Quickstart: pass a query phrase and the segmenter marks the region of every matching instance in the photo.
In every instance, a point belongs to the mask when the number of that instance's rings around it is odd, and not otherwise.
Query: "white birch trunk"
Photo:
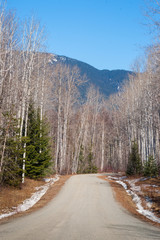
[[[57,139],[56,150],[55,165],[55,169],[57,174],[58,172],[58,157],[60,160],[61,156],[61,150],[60,152],[61,146],[61,141],[62,135],[61,133],[62,125],[61,121],[62,123],[61,114],[62,103],[61,100],[62,102],[61,97],[62,91],[61,87],[62,89],[61,83],[62,85],[61,81],[61,77],[59,80],[60,81],[59,85],[58,96],[58,117],[57,132]]]
[[[101,172],[103,172],[104,164],[104,160],[105,146],[105,140],[104,142],[105,138],[105,126],[104,121],[103,119],[102,126],[102,141],[101,145],[102,151],[101,161],[101,165],[100,170],[101,168]]]

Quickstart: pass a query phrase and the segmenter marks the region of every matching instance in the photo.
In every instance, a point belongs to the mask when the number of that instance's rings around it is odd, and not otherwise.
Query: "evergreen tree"
[[[1,128],[1,135],[0,139],[1,145],[1,151],[0,157],[2,162],[2,158],[3,158],[3,162],[1,171],[0,176],[0,180],[1,184],[5,184],[13,186],[19,186],[21,182],[22,166],[22,156],[23,150],[21,142],[19,136],[19,131],[17,119],[12,112],[8,113],[8,112],[3,114],[4,118],[5,127]]]
[[[134,141],[132,145],[131,152],[129,155],[129,159],[126,172],[127,175],[135,175],[139,174],[138,175],[142,173],[142,164],[140,156],[138,152],[138,144]]]
[[[40,110],[35,111],[33,104],[34,103],[30,103],[29,109],[28,122],[28,138],[29,140],[27,144],[27,148],[26,171],[26,175],[30,177],[31,178],[38,179],[44,176],[45,176],[46,172],[51,164],[51,159],[49,141],[47,125],[44,120],[40,121]]]
[[[157,176],[158,174],[158,166],[154,158],[152,157],[154,156],[149,156],[148,161],[145,162],[144,167],[144,175],[147,176],[154,177],[152,176]]]
[[[77,173],[79,174],[83,173],[85,165],[84,158],[84,154],[83,153],[84,149],[82,145],[80,147],[79,159],[78,164],[78,169]]]
[[[90,149],[89,153],[87,157],[87,161],[88,165],[84,172],[85,173],[97,173],[98,169],[93,163],[93,153],[91,149]]]

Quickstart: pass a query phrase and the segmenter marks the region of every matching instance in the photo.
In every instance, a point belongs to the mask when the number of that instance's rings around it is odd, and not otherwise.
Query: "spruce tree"
[[[26,172],[26,176],[29,176],[30,178],[37,179],[42,178],[46,173],[48,169],[51,164],[51,159],[49,142],[48,131],[47,125],[44,119],[41,122],[40,117],[40,111],[38,108],[37,112],[34,108],[33,103],[30,103],[29,107],[28,124],[28,140],[27,147]]]
[[[91,148],[90,147],[88,155],[86,160],[87,160],[88,165],[84,172],[85,173],[97,173],[98,169],[94,164],[93,161],[93,153]]]
[[[78,169],[77,173],[79,174],[83,173],[84,169],[85,162],[84,161],[84,152],[83,154],[84,149],[82,145],[80,147],[79,159],[78,164]]]
[[[150,155],[148,159],[149,160],[145,162],[144,167],[144,176],[148,176],[151,177],[155,176],[155,178],[158,174],[158,166],[154,158],[152,158],[154,157]]]
[[[140,156],[138,150],[138,144],[134,141],[132,145],[131,152],[129,155],[129,157],[126,173],[128,175],[138,175],[142,173],[142,164]]]
[[[22,164],[22,155],[23,151],[21,142],[19,137],[19,133],[18,122],[12,111],[3,114],[4,118],[5,125],[6,126],[1,128],[1,135],[0,139],[1,145],[1,152],[0,156],[1,160],[3,156],[3,161],[2,170],[0,174],[0,180],[1,184],[5,184],[13,186],[18,186],[21,184]]]

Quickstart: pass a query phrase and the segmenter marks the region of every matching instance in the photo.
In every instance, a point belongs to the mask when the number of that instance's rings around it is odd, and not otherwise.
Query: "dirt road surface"
[[[120,204],[115,201],[112,190],[108,182],[100,179],[95,175],[77,175],[70,178],[63,187],[59,194],[45,207],[37,211],[25,216],[19,218],[13,219],[6,223],[0,225],[0,239],[3,240],[134,240],[149,240],[160,239],[160,229],[155,227],[136,218],[121,207]]]

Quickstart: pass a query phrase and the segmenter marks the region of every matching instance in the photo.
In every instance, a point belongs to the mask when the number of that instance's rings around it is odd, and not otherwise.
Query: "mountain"
[[[125,70],[99,70],[92,66],[88,64],[81,61],[64,56],[56,55],[52,54],[52,58],[50,63],[54,65],[53,66],[59,63],[68,65],[71,67],[77,66],[79,68],[81,76],[85,75],[88,81],[86,85],[86,89],[90,84],[92,84],[96,87],[98,87],[101,93],[108,97],[112,94],[116,93],[123,82],[129,78],[128,76],[129,74],[133,74],[133,72]]]

